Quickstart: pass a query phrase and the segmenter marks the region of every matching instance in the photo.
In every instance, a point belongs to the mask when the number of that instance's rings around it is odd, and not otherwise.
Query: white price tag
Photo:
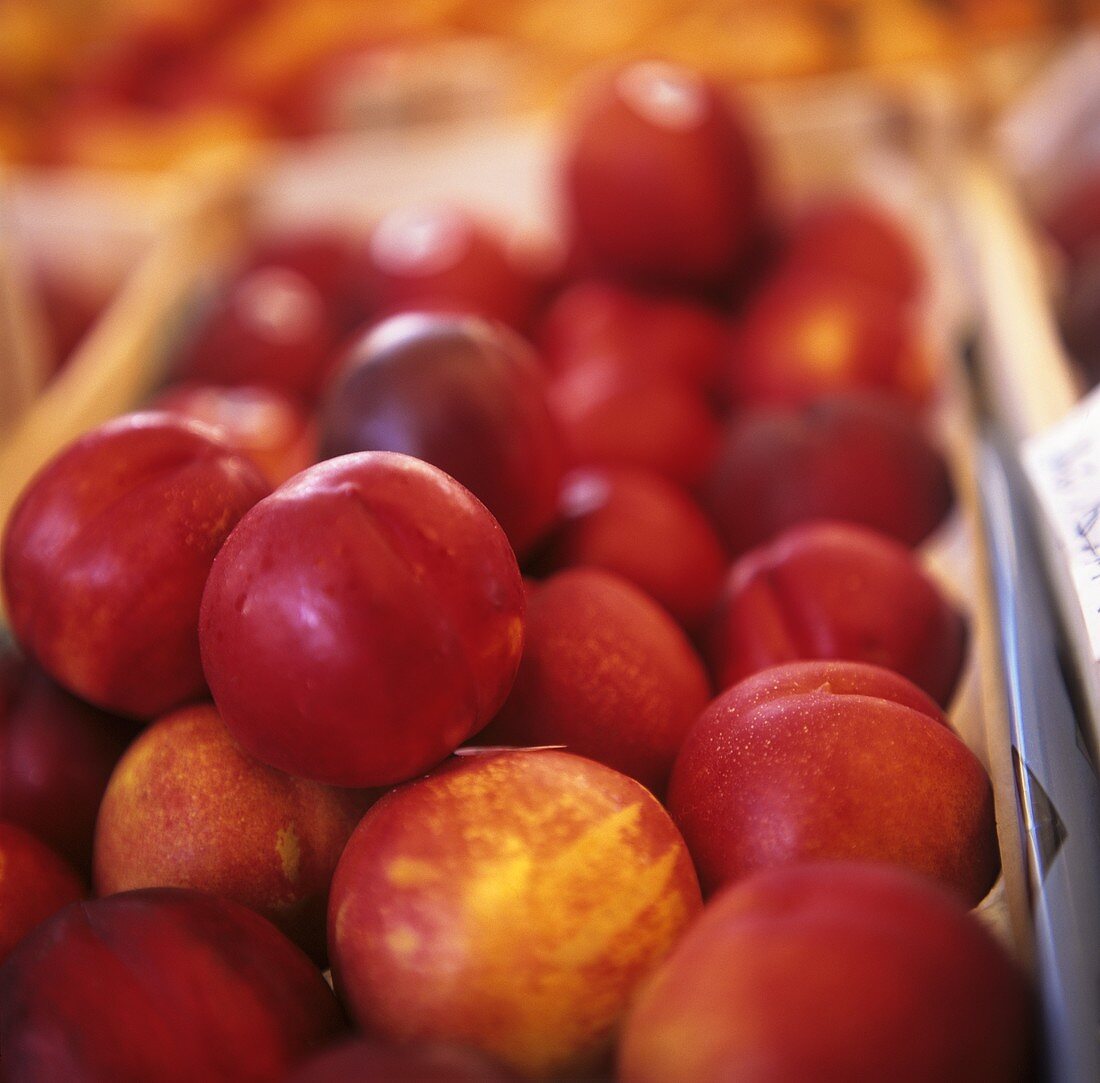
[[[1093,659],[1100,661],[1100,391],[1098,387],[1052,427],[1026,440],[1021,449],[1024,468],[1064,554],[1084,619]]]

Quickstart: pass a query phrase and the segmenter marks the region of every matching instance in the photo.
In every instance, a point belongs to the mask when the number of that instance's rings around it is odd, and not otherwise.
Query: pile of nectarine
[[[0,1056],[0,1081],[616,1078],[628,1081],[1022,1080],[1031,1059],[1031,994],[1019,968],[972,914],[1000,870],[990,778],[947,718],[968,647],[967,614],[923,568],[914,547],[935,530],[952,505],[948,469],[927,428],[936,390],[918,335],[924,263],[903,229],[866,202],[837,198],[781,223],[756,134],[724,89],[668,64],[640,63],[593,84],[574,116],[562,173],[568,254],[557,269],[525,263],[495,227],[454,208],[386,218],[365,238],[299,233],[259,238],[177,357],[178,378],[151,409],[112,421],[70,445],[27,486],[3,536],[2,571],[15,647],[0,667]]]

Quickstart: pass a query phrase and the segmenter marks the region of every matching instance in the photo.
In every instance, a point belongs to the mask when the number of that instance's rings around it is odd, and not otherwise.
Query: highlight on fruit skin
[[[647,60],[624,64],[587,86],[573,109],[560,181],[573,245],[595,269],[629,281],[692,289],[726,285],[746,255],[761,221],[761,166],[756,135],[744,113],[725,90],[684,66]]]

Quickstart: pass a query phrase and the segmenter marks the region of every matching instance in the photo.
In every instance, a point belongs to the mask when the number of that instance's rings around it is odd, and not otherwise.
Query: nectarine
[[[293,777],[259,763],[236,745],[212,705],[202,704],[176,711],[149,726],[120,760],[103,798],[96,827],[95,884],[101,896],[144,887],[191,887],[238,901],[262,914],[317,960],[325,958],[325,922],[329,883],[344,844],[374,796],[366,791],[335,788]]]
[[[643,990],[629,1016],[619,1057],[621,1083],[719,1083],[748,1079],[778,1083],[975,1083],[1019,1083],[1031,1077],[1035,1024],[1030,992],[1023,974],[988,931],[953,897],[897,869],[837,863],[776,870],[754,876],[716,897]]]
[[[214,429],[163,413],[150,412],[123,416],[77,439],[42,469],[24,491],[8,522],[3,549],[3,578],[11,623],[19,642],[49,674],[71,691],[107,710],[140,717],[152,717],[205,693],[198,638],[199,603],[213,559],[239,518],[270,489],[254,465],[222,441]]]
[[[672,771],[667,804],[690,849],[702,883],[708,893],[760,869],[819,860],[860,859],[902,866],[930,877],[975,906],[991,888],[999,866],[991,781],[978,759],[951,730],[936,705],[901,676],[877,667],[846,662],[803,662],[766,669],[722,694],[705,709],[685,738]]]
[[[710,287],[728,282],[747,249],[757,225],[760,201],[759,156],[749,123],[723,90],[688,68],[656,61],[640,61],[620,67],[610,77],[589,87],[574,114],[563,179],[570,224],[577,243],[594,266],[613,275],[643,281]]]
[[[393,317],[371,328],[351,346],[327,392],[321,414],[323,457],[370,450],[403,452],[434,464],[470,489],[496,517],[518,553],[524,553],[555,519],[565,456],[562,438],[549,410],[545,378],[529,345],[503,325],[474,317],[419,313]]]
[[[80,1080],[86,1083],[117,1083],[121,1080],[157,1080],[166,1083],[241,1083],[279,1083],[294,1063],[341,1033],[345,1025],[340,1008],[316,966],[267,921],[238,903],[183,889],[149,889],[66,906],[24,940],[0,970],[0,1077],[5,1083]]]
[[[478,743],[497,745],[564,745],[570,752],[592,758],[636,779],[660,797],[683,736],[711,696],[707,671],[683,631],[665,610],[627,581],[595,568],[578,568],[557,573],[529,596],[524,652],[513,688],[501,711],[478,737]]]
[[[500,526],[470,492],[437,468],[410,456],[387,452],[364,452],[325,461],[297,475],[241,520],[211,568],[201,609],[202,658],[210,688],[229,731],[256,759],[291,774],[344,786],[378,786],[406,779],[432,767],[487,723],[503,702],[518,667],[523,637],[524,594],[515,556]]]
[[[330,954],[336,987],[361,1027],[388,1040],[445,1040],[470,1045],[531,1077],[593,1072],[608,1058],[619,1023],[640,981],[665,954],[700,908],[698,885],[681,838],[662,807],[640,784],[594,761],[556,751],[510,751],[456,757],[430,775],[397,788],[372,807],[354,833],[338,865],[330,899]]]
[[[884,535],[853,524],[817,520],[799,524],[769,542],[741,556],[730,569],[709,623],[706,646],[717,684],[724,688],[765,667],[802,659],[843,659],[867,662],[890,668],[911,679],[946,708],[954,692],[966,657],[967,625],[962,613],[906,547]]]

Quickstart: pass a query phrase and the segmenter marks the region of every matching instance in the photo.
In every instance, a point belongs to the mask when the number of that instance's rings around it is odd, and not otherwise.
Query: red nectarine
[[[732,1080],[813,1083],[1021,1083],[1031,1077],[1035,1022],[1030,992],[1022,972],[992,936],[955,898],[899,870],[839,862],[778,870],[752,877],[715,898],[641,993],[629,1017],[619,1057],[621,1083],[727,1083]]]
[[[565,456],[562,438],[548,408],[546,382],[529,345],[503,325],[478,318],[419,313],[393,317],[374,326],[353,344],[328,390],[321,415],[323,457],[370,450],[402,452],[434,464],[470,489],[496,517],[518,553],[524,553],[555,519]]]
[[[935,704],[898,675],[876,667],[847,662],[803,662],[764,670],[713,700],[688,732],[673,768],[667,804],[690,849],[702,883],[707,893],[760,869],[815,860],[860,859],[902,866],[931,877],[976,906],[992,886],[999,864],[991,782],[979,760],[951,730]]]
[[[25,939],[0,970],[0,1078],[7,1083],[58,1083],[62,1080],[109,1083],[125,1080],[157,1080],[166,1083],[279,1083],[293,1064],[344,1030],[341,1010],[317,968],[267,921],[238,903],[183,889],[149,889],[67,906]]]
[[[666,611],[630,583],[596,568],[580,568],[557,573],[529,596],[524,650],[515,684],[501,711],[478,737],[478,743],[494,745],[563,745],[571,752],[597,760],[640,781],[658,796],[663,794],[672,762],[686,731],[711,696],[707,672],[687,637]]]
[[[0,964],[20,941],[38,925],[63,907],[85,896],[85,888],[73,869],[46,845],[25,829],[0,819]]]
[[[152,717],[206,693],[198,644],[199,602],[214,556],[243,513],[270,490],[255,466],[224,443],[213,429],[163,413],[130,414],[105,424],[66,447],[28,485],[11,516],[4,539],[3,576],[11,624],[21,645],[63,686],[101,707],[137,717]]]
[[[596,267],[626,278],[708,287],[728,282],[745,252],[757,225],[760,199],[758,153],[747,121],[722,89],[685,67],[654,61],[629,63],[589,89],[576,110],[564,167],[564,185],[570,222],[578,246]]]
[[[514,678],[522,647],[524,594],[515,556],[501,528],[477,498],[442,471],[410,456],[387,452],[364,452],[323,462],[299,474],[243,518],[212,566],[203,597],[201,619],[202,659],[211,690],[227,727],[244,748],[263,762],[295,775],[347,786],[380,786],[412,777],[439,762],[486,723],[501,706]]]
[[[893,669],[919,685],[945,707],[949,704],[965,661],[967,630],[966,619],[909,550],[893,539],[853,524],[813,520],[791,528],[768,543],[741,556],[731,567],[710,620],[706,646],[717,684],[724,688],[765,667],[802,659],[842,659],[867,662]]]

